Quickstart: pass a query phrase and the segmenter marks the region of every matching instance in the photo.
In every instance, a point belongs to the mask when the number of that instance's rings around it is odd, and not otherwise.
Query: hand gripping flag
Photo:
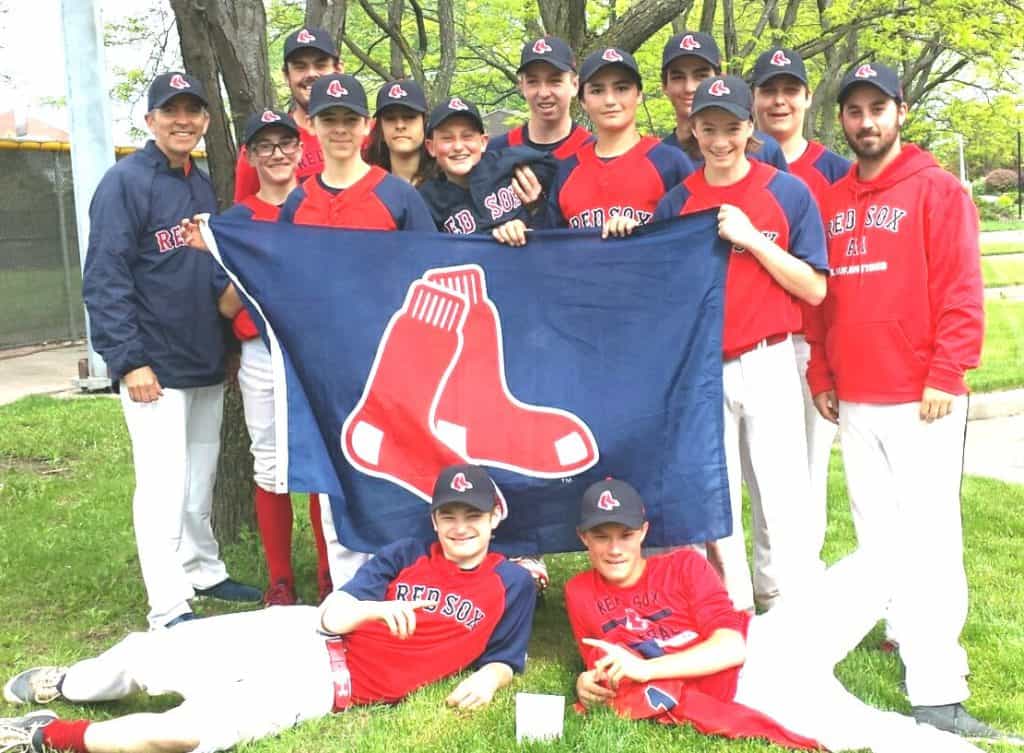
[[[486,467],[501,489],[504,520],[497,530],[495,547],[511,555],[579,550],[575,529],[581,492],[592,482],[610,475],[632,482],[646,499],[652,546],[720,539],[732,530],[722,437],[721,332],[727,245],[718,239],[714,214],[703,213],[640,229],[630,239],[601,241],[592,231],[533,232],[526,248],[505,247],[484,236],[342,230],[214,217],[206,240],[239,289],[268,342],[275,365],[278,489],[329,493],[339,539],[352,550],[371,552],[399,537],[432,534],[424,509],[438,471],[450,464],[472,462]]]

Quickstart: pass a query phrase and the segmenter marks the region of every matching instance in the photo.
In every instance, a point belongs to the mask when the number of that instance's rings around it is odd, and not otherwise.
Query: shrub
[[[997,221],[1013,219],[1016,219],[1016,198],[1014,194],[1008,193],[1004,193],[994,200],[985,200],[991,197],[979,197],[982,199],[976,202],[981,220]]]
[[[1004,193],[1016,189],[1018,182],[1018,177],[1014,170],[1002,168],[997,168],[988,173],[984,179],[984,187],[986,191],[990,193]]]

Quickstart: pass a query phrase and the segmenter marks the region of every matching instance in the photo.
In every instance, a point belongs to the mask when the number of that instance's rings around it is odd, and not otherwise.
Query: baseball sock
[[[318,587],[321,597],[321,602],[324,595],[324,589],[329,593],[332,589],[326,543],[324,535],[321,513],[320,497],[318,493],[309,493],[309,514],[317,555],[317,573]]]
[[[436,438],[430,428],[434,400],[461,348],[460,330],[466,307],[465,297],[418,279],[409,289],[404,305],[391,319],[382,337],[362,398],[343,424],[342,449],[349,462],[364,473],[391,481],[429,501],[437,474],[446,466],[468,462]]]
[[[36,731],[33,740],[33,748],[38,750],[51,749],[59,751],[71,751],[75,753],[87,753],[84,740],[86,728],[92,723],[88,720],[65,720],[57,719]]]
[[[524,404],[511,394],[506,383],[500,320],[495,306],[487,296],[483,269],[474,265],[434,270],[427,273],[424,279],[466,295],[469,304],[463,329],[464,347],[439,400],[434,431],[450,446],[476,462],[508,468],[532,475],[560,476],[581,471],[593,465],[598,457],[596,444],[588,427],[577,417],[563,410]]]
[[[257,486],[255,496],[256,518],[267,562],[270,584],[274,585],[282,580],[293,586],[294,578],[291,561],[293,514],[291,499],[288,493],[272,493]]]

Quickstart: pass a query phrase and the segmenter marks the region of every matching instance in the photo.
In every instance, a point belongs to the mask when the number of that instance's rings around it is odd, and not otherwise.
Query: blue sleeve
[[[754,135],[762,144],[761,148],[750,155],[762,162],[772,165],[782,172],[789,173],[788,163],[779,143],[772,136],[760,131],[755,131]]]
[[[809,189],[804,182],[794,176],[778,172],[769,184],[769,188],[779,202],[786,216],[790,234],[788,252],[804,261],[817,271],[828,272],[827,249],[823,222],[818,208]]]
[[[401,539],[381,549],[375,556],[360,567],[349,581],[338,589],[360,600],[371,601],[382,601],[386,599],[388,587],[401,571],[416,561],[419,557],[428,555],[428,547],[424,542],[413,539]]]
[[[814,166],[826,179],[830,184],[834,183],[846,175],[849,171],[852,164],[850,161],[830,150],[826,150],[822,154],[815,162]]]
[[[405,231],[437,232],[438,229],[431,212],[424,199],[417,190],[409,186],[409,190],[405,194],[405,207],[403,221],[398,229]]]
[[[663,143],[660,143],[649,152],[649,157],[662,179],[665,193],[676,187],[687,177],[694,172],[695,168],[691,159],[680,149],[668,146]]]
[[[522,673],[525,668],[528,647],[536,602],[536,588],[528,572],[520,566],[505,560],[494,569],[505,585],[506,597],[503,615],[491,636],[483,653],[472,666],[477,668],[492,662],[500,662],[506,664],[516,673]]]
[[[682,209],[689,197],[689,191],[684,185],[680,184],[668,192],[659,202],[655,210],[652,222],[669,219],[679,216]]]
[[[237,203],[232,206],[220,214],[221,217],[243,219],[252,219],[254,213],[250,207],[241,203]]]
[[[490,151],[495,152],[509,147],[509,141],[508,132],[494,136],[488,140],[487,149]]]
[[[294,224],[294,217],[296,212],[306,195],[303,187],[299,185],[290,193],[282,207],[277,221],[285,223]]]
[[[562,214],[559,199],[560,193],[569,175],[578,163],[577,159],[573,156],[559,163],[558,168],[548,190],[548,197],[543,211],[538,213],[532,225],[535,229],[556,228],[563,228],[569,226]]]
[[[112,375],[116,378],[150,363],[140,335],[137,317],[137,302],[132,266],[139,249],[138,244],[143,222],[134,203],[139,191],[127,191],[125,185],[128,164],[119,169],[113,168],[107,172],[96,189],[89,208],[90,228],[87,252],[83,273],[83,296],[88,312],[93,346],[106,362]]]

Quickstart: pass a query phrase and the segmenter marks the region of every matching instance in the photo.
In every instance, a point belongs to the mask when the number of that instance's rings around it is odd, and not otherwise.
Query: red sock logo
[[[524,404],[512,394],[506,383],[501,325],[498,311],[487,295],[483,270],[476,265],[428,270],[423,279],[466,296],[467,310],[462,330],[464,346],[441,395],[436,413],[435,432],[448,446],[479,464],[511,470],[534,477],[558,478],[576,474],[594,465],[598,458],[598,448],[591,431],[577,416],[561,409]]]
[[[391,319],[383,334],[362,398],[343,424],[341,446],[347,461],[364,473],[391,481],[429,502],[435,478],[445,466],[470,462],[507,469],[535,477],[556,478],[574,475],[596,464],[600,453],[588,425],[566,410],[523,404],[509,392],[505,379],[500,319],[493,303],[487,298],[483,270],[475,265],[430,270],[410,287],[404,305]],[[504,518],[507,509],[500,491],[496,490]]]

